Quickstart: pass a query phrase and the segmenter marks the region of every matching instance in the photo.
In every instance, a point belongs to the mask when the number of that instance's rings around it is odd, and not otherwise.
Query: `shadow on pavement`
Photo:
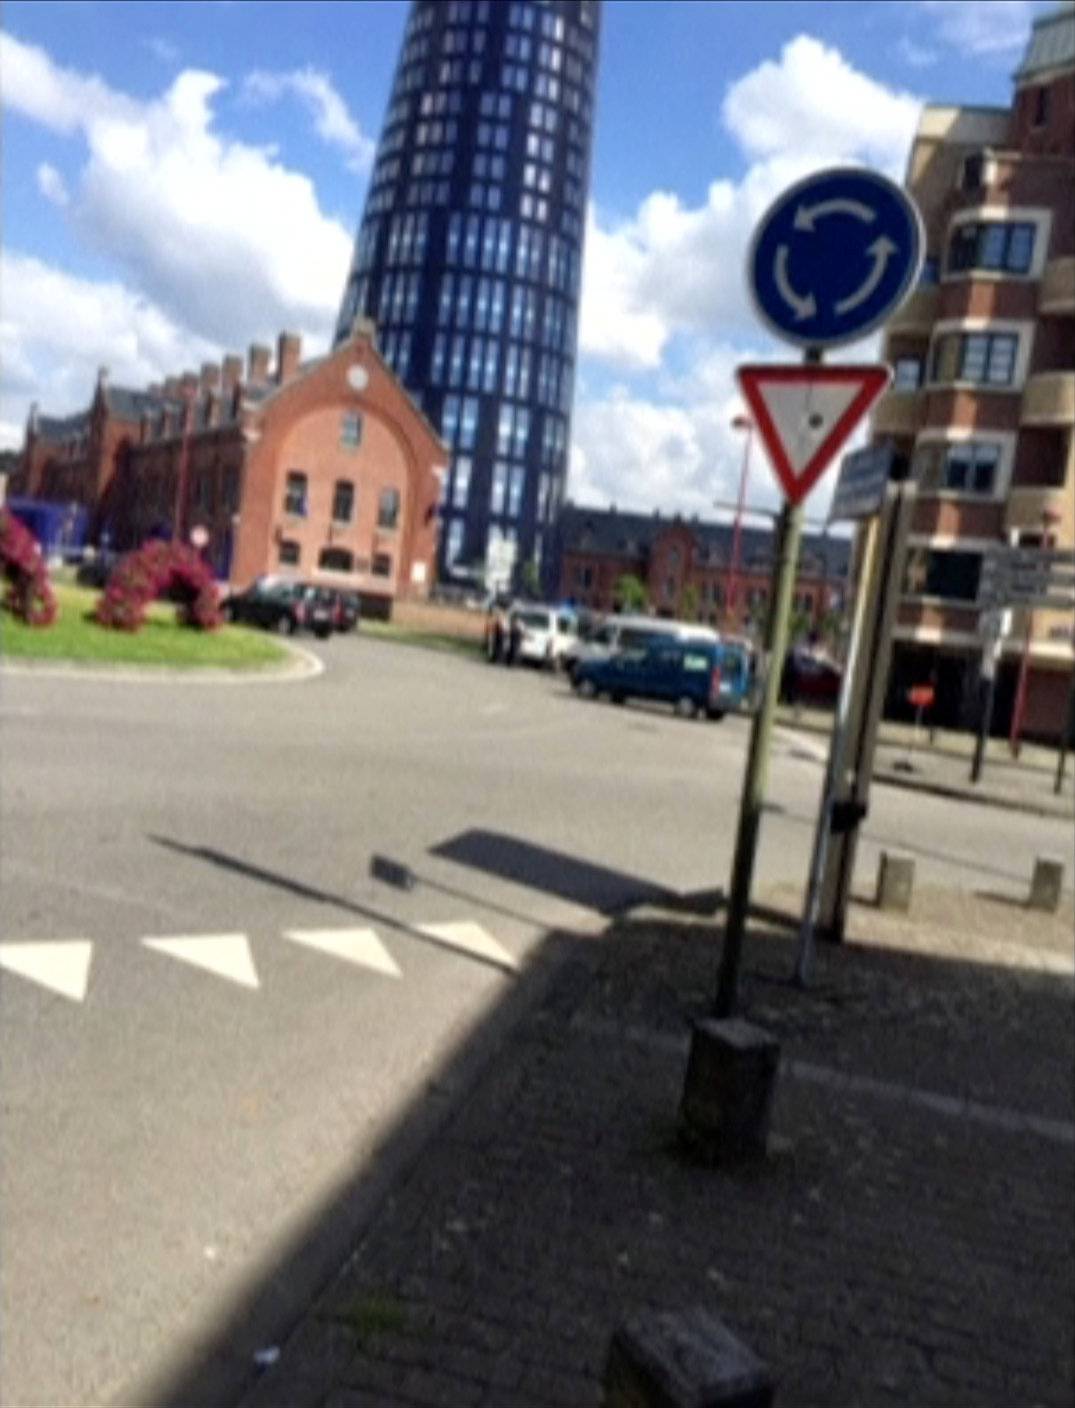
[[[690,1017],[707,1009],[721,938],[719,926],[675,915],[623,915],[599,942],[563,931],[549,935],[489,1017],[459,1041],[430,1092],[413,1101],[370,1159],[351,1170],[334,1195],[253,1280],[209,1338],[179,1347],[171,1365],[122,1401],[129,1404],[313,1408],[326,1402],[389,1403],[473,1401],[486,1373],[503,1391],[490,1401],[596,1406],[609,1335],[639,1305],[707,1304],[777,1370],[782,1408],[829,1402],[893,1402],[885,1382],[899,1380],[902,1401],[1016,1401],[981,1393],[982,1355],[1007,1360],[1005,1385],[1022,1377],[1018,1401],[1052,1401],[1070,1366],[1070,1261],[1056,1253],[1057,1217],[1070,1223],[1069,1142],[1073,1057],[1070,978],[858,941],[820,953],[816,986],[804,993],[785,983],[795,944],[785,928],[755,922],[746,940],[742,1013],[776,1032],[792,1065],[781,1081],[773,1127],[782,1151],[752,1171],[700,1171],[671,1150]],[[950,1330],[954,1338],[942,1382],[916,1346]],[[259,1372],[253,1354],[265,1345],[284,1345],[278,1366]],[[1040,1133],[1014,1131],[1015,1110],[1039,1117]]]
[[[378,909],[357,903],[349,898],[328,892],[209,847],[191,846],[166,837],[148,834],[148,839],[157,845],[177,853],[188,856],[282,890],[305,899],[310,899],[372,922],[432,947],[440,948],[466,960],[504,972],[513,972],[512,967],[492,957],[463,950]],[[533,924],[533,919],[523,921]]]
[[[586,861],[567,853],[536,845],[504,833],[475,828],[430,848],[430,854],[608,915],[640,903],[657,903],[675,898],[674,892],[635,876]]]

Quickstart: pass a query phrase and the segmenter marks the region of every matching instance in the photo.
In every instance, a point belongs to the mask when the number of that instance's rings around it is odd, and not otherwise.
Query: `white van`
[[[587,639],[576,639],[565,654],[563,661],[564,668],[571,671],[580,660],[606,659],[618,651],[659,636],[682,642],[718,643],[720,638],[717,632],[710,627],[699,624],[643,615],[610,615],[603,620]]]
[[[540,664],[548,668],[561,666],[569,649],[577,643],[577,617],[568,609],[529,603],[518,603],[511,608],[509,621],[519,629],[517,659]]]

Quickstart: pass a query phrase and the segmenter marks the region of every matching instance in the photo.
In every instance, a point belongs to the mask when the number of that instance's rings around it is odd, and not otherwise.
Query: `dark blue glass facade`
[[[600,11],[599,0],[415,0],[411,9],[339,317],[337,339],[345,337],[357,315],[374,319],[382,352],[453,450],[444,488],[439,566],[442,579],[482,566],[490,543],[506,539],[514,544],[517,564],[544,563],[565,485],[577,342],[577,321],[589,172]]]

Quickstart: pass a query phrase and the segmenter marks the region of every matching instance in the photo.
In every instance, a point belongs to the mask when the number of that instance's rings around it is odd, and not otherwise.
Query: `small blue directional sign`
[[[785,190],[764,215],[755,232],[748,260],[748,279],[760,317],[783,339],[802,346],[822,348],[856,340],[882,323],[904,300],[917,280],[923,257],[922,219],[915,204],[901,188],[875,171],[855,168],[833,168],[815,174]]]

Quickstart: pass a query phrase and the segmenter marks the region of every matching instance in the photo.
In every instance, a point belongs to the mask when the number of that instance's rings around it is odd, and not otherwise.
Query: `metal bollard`
[[[915,863],[909,855],[882,851],[878,874],[876,901],[878,909],[907,913],[910,909],[913,890]]]
[[[776,1385],[768,1368],[717,1317],[701,1306],[678,1312],[641,1312],[630,1319],[613,1334],[606,1369],[603,1408],[772,1408]]]
[[[1060,906],[1064,873],[1064,863],[1060,859],[1039,856],[1035,860],[1028,900],[1028,908],[1050,913],[1056,913]]]

